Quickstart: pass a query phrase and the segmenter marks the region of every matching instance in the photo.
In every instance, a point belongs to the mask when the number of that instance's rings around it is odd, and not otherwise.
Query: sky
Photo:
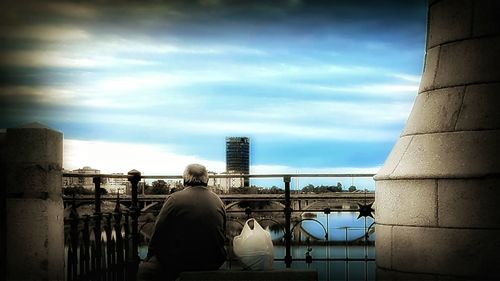
[[[180,174],[188,163],[198,162],[215,172],[225,172],[225,136],[247,136],[251,143],[251,173],[376,173],[382,165],[401,132],[412,107],[422,72],[426,25],[426,1],[376,1],[360,0],[328,1],[280,0],[272,1],[214,0],[182,1],[173,1],[75,1],[2,1],[0,15],[0,62],[1,128],[15,127],[24,123],[39,122],[64,133],[64,168],[73,169],[90,166],[107,173],[136,169],[146,174]]]

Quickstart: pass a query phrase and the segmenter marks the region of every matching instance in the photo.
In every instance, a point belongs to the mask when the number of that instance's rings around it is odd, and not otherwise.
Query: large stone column
[[[7,280],[64,280],[64,227],[63,206],[61,194],[62,174],[62,147],[63,137],[61,133],[35,123],[20,127],[9,129],[2,136],[2,167],[5,172],[2,179],[5,198],[5,222],[6,228],[4,233],[5,253],[7,261],[6,268],[6,274]]]
[[[379,279],[438,280],[449,278],[480,279],[498,279],[500,262],[500,214],[497,207],[500,202],[500,1],[490,0],[442,0],[429,2],[427,43],[423,76],[414,106],[404,130],[382,168],[376,176],[376,254]]]

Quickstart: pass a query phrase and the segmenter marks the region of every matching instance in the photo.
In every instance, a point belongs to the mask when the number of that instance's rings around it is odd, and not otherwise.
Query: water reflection
[[[375,273],[376,269],[374,260],[375,256],[374,242],[375,238],[374,227],[371,228],[365,244],[365,232],[374,222],[373,218],[357,218],[358,213],[342,212],[333,212],[327,215],[323,213],[315,213],[299,218],[295,218],[290,227],[294,227],[293,233],[292,254],[293,260],[292,268],[301,269],[308,268],[318,270],[319,280],[375,280]],[[269,229],[273,240],[275,257],[274,269],[285,268],[285,264],[283,260],[285,256],[285,249],[283,241],[284,231],[284,220],[279,218],[256,218],[263,227]],[[242,218],[229,218],[227,225],[228,250],[230,250],[233,237],[240,234],[246,219]],[[140,257],[144,258],[147,253],[147,245],[142,245],[139,250]],[[309,264],[305,262],[305,254],[309,251],[313,258],[313,262]],[[230,261],[223,266],[230,269],[233,265]],[[328,233],[328,239],[325,239],[325,229]]]
[[[368,241],[373,242],[375,237],[374,228],[370,228],[374,222],[373,218],[369,217],[357,219],[357,213],[345,212],[333,212],[329,214],[319,213],[310,213],[306,216],[299,218],[295,218],[290,227],[294,230],[299,229],[301,232],[293,231],[293,235],[294,242],[306,241],[306,239],[322,241],[326,240],[334,242],[352,242],[364,239],[366,231],[369,231]],[[258,222],[265,228],[269,229],[273,240],[278,241],[283,238],[284,232],[284,220],[267,218],[257,218]],[[245,219],[229,219],[227,231],[228,238],[232,238],[240,233],[245,221]]]
[[[357,219],[357,213],[345,212],[333,212],[329,214],[316,213],[315,221],[305,220],[301,222],[301,229],[308,234],[316,239],[320,240],[324,239],[324,229],[322,225],[328,230],[328,240],[337,242],[344,241],[355,241],[364,238],[365,233],[375,220],[370,217],[364,217]],[[374,241],[374,233],[367,238],[371,241]],[[322,224],[320,225],[317,221],[318,221]]]

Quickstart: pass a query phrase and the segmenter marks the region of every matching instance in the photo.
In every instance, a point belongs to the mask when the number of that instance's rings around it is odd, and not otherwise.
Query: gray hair
[[[183,175],[184,185],[187,186],[207,186],[208,180],[208,173],[206,167],[202,165],[198,164],[189,164],[184,171]]]

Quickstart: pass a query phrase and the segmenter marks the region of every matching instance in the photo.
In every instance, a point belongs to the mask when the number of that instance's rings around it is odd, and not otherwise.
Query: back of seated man
[[[170,195],[164,204],[157,218],[151,240],[149,244],[147,260],[159,263],[160,270],[153,279],[162,280],[175,280],[180,272],[187,271],[212,270],[218,269],[226,260],[225,239],[225,232],[226,216],[224,204],[216,194],[207,189],[208,175],[206,168],[198,164],[191,164],[186,167],[183,176],[185,188]]]

